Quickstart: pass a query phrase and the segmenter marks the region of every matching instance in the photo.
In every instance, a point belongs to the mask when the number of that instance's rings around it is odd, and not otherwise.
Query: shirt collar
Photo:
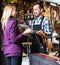
[[[42,15],[41,15],[36,19],[39,20],[42,18]]]

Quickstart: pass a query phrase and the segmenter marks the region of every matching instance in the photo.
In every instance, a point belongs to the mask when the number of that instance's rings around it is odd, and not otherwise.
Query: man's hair
[[[34,2],[36,3],[33,3],[33,7],[34,6],[38,4],[40,8],[44,8],[42,3],[38,2]]]
[[[40,8],[42,8],[45,13],[45,10],[43,4],[39,2],[34,2],[36,3],[33,3],[32,7],[38,4]]]

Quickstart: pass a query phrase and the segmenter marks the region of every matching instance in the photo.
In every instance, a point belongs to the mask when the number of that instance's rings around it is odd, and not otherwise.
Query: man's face
[[[33,6],[33,13],[35,17],[39,17],[41,13],[41,7],[40,9],[39,4],[37,4]]]

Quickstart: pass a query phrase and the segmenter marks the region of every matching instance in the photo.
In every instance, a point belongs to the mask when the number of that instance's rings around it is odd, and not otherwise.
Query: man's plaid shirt
[[[45,34],[50,35],[52,34],[52,28],[51,21],[44,17],[43,21],[41,25],[42,30]],[[38,19],[34,19],[30,24],[32,25],[30,25],[33,30],[33,25],[39,25],[41,23],[42,17],[41,15]]]

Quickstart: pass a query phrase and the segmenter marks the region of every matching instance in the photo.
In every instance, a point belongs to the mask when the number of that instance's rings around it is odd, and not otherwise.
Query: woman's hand
[[[28,35],[28,34],[33,32],[34,31],[30,28],[26,29],[23,33],[23,35]]]

